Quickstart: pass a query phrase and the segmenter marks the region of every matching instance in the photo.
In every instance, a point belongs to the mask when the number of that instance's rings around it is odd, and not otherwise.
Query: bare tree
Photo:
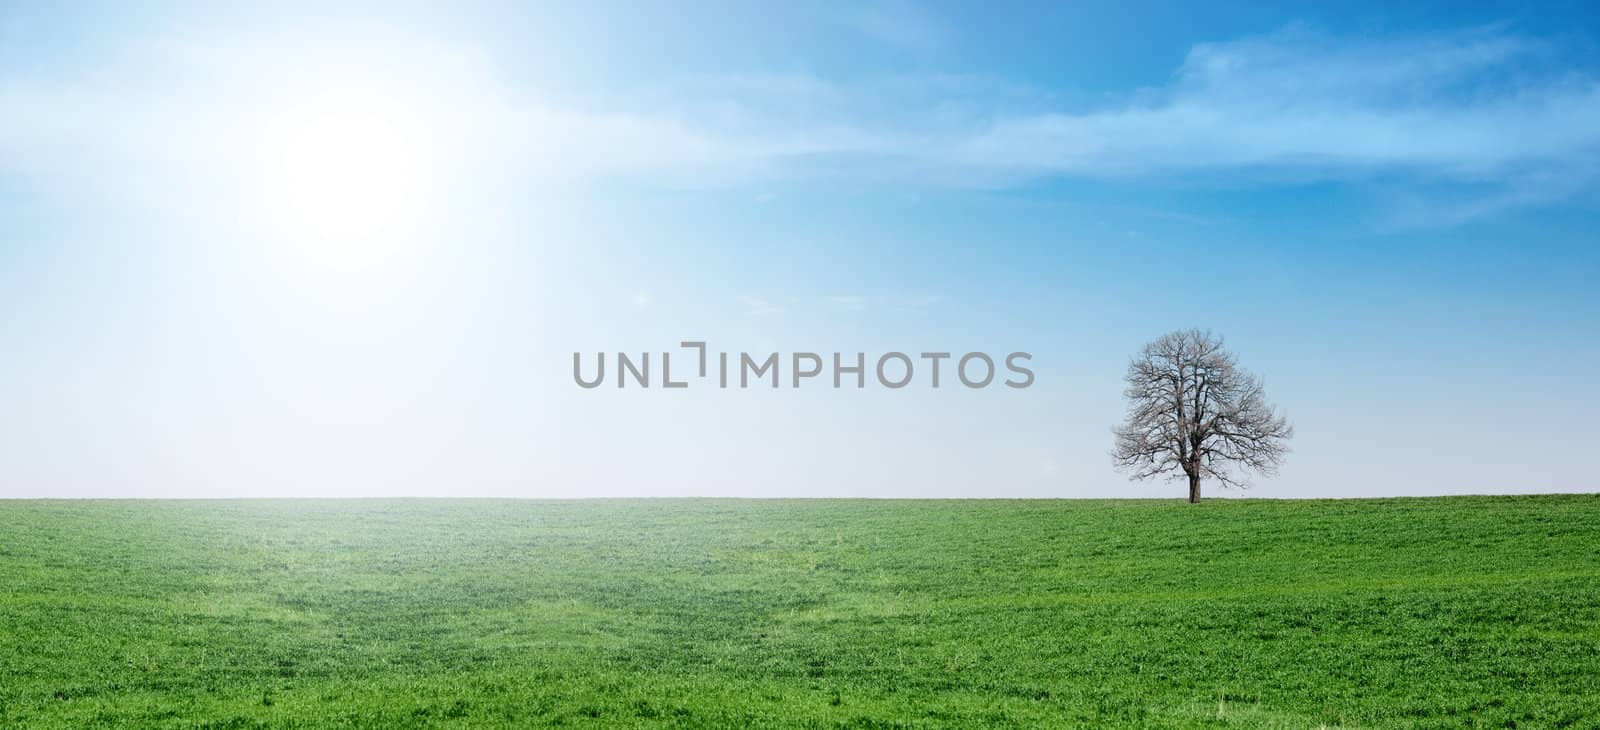
[[[1245,486],[1242,471],[1272,476],[1286,453],[1294,429],[1265,399],[1261,379],[1238,367],[1234,356],[1223,349],[1223,339],[1207,331],[1191,329],[1169,333],[1147,345],[1129,364],[1125,394],[1128,404],[1126,420],[1114,430],[1117,443],[1113,455],[1115,465],[1135,480],[1188,477],[1190,503],[1200,502],[1202,477],[1212,477],[1225,486]]]

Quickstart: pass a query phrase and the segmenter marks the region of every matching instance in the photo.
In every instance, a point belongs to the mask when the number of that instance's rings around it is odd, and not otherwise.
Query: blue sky
[[[1178,496],[1179,484],[1129,484],[1109,466],[1125,360],[1148,339],[1196,325],[1221,332],[1299,429],[1292,454],[1278,478],[1258,480],[1246,496],[1291,497],[1600,490],[1589,466],[1599,441],[1600,293],[1600,17],[1584,4],[1236,4],[1220,9],[1120,2],[1053,8],[949,4],[603,4],[226,8],[216,4],[11,6],[0,11],[0,489],[0,496],[500,495],[519,496]],[[1029,390],[584,391],[571,383],[571,352],[665,351],[701,338],[715,351],[1031,351],[1038,380]]]

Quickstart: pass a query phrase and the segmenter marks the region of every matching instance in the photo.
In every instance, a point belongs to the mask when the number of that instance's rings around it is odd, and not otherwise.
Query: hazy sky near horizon
[[[389,4],[8,4],[0,9],[0,496],[1182,496],[1179,483],[1129,484],[1110,464],[1127,357],[1165,331],[1196,326],[1219,331],[1299,431],[1283,471],[1241,495],[1295,498],[1600,490],[1592,465],[1600,446],[1600,15],[1587,3],[1253,4],[1181,9],[1164,4],[747,3]],[[830,388],[827,374],[799,389],[580,390],[571,379],[571,353],[676,351],[681,340],[705,340],[712,352],[1032,352],[1033,388]]]

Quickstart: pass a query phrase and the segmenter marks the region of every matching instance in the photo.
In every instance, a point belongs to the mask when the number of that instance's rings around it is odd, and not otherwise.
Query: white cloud
[[[1399,169],[1464,179],[1494,178],[1527,166],[1561,164],[1572,155],[1593,155],[1600,140],[1600,80],[1558,72],[1531,78],[1520,76],[1544,47],[1532,41],[1486,31],[1406,40],[1342,44],[1299,29],[1263,38],[1194,47],[1170,86],[1123,106],[1077,114],[1045,113],[1002,119],[966,143],[958,157],[976,164],[1013,165],[1045,172],[1126,175],[1213,169],[1278,168],[1315,178]]]
[[[890,0],[885,2],[866,3],[845,14],[843,18],[848,26],[870,39],[891,48],[914,52],[928,52],[943,46],[949,39],[949,30],[945,24],[921,7],[903,0]]]
[[[1269,36],[1195,46],[1166,86],[1132,91],[1121,101],[1075,110],[1056,109],[1051,93],[1002,80],[968,76],[888,77],[840,84],[810,77],[747,75],[695,80],[636,95],[615,87],[579,103],[507,83],[478,51],[385,32],[308,44],[300,39],[250,38],[133,59],[124,70],[112,69],[70,80],[0,76],[0,149],[7,167],[40,174],[107,167],[107,161],[201,173],[250,141],[228,133],[238,119],[271,110],[274,90],[320,76],[319,64],[359,64],[391,71],[438,103],[455,152],[475,171],[520,178],[618,177],[679,186],[720,186],[790,177],[848,176],[905,185],[1004,186],[1050,177],[1265,176],[1306,180],[1400,177],[1434,185],[1473,185],[1478,193],[1442,217],[1455,220],[1545,202],[1588,188],[1600,148],[1600,78],[1580,66],[1563,63],[1561,47],[1493,28],[1392,39],[1347,41],[1293,27]]]

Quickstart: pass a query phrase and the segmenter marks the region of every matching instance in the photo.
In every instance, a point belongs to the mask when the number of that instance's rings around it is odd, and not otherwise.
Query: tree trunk
[[[1197,504],[1201,501],[1200,478],[1199,474],[1197,472],[1188,474],[1189,482],[1189,493],[1188,502]]]

